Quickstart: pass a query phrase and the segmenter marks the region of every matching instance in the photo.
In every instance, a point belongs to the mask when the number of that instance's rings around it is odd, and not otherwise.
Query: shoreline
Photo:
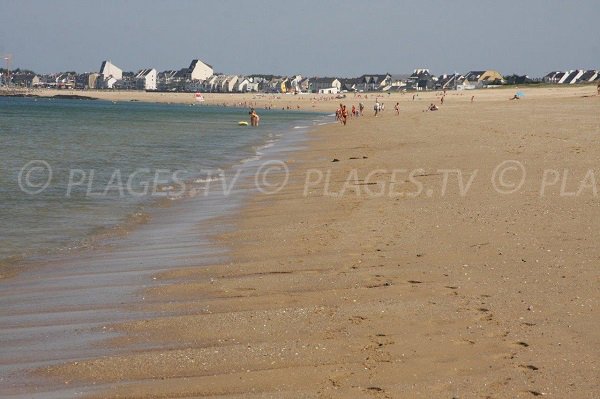
[[[415,102],[411,99],[416,95],[416,101],[437,102],[441,97],[442,90],[414,92],[387,93],[379,92],[355,93],[339,93],[345,98],[337,98],[337,95],[306,93],[296,95],[277,93],[203,93],[205,101],[200,103],[196,101],[194,93],[185,93],[132,91],[48,89],[18,89],[15,96],[26,96],[44,98],[69,98],[91,100],[102,100],[116,102],[138,102],[197,105],[196,106],[208,105],[245,108],[254,107],[261,109],[268,107],[293,111],[326,112],[333,112],[340,102],[365,102],[367,112],[371,111],[371,106],[377,98],[388,103],[390,110],[395,102],[405,103]],[[539,87],[532,85],[519,85],[504,87],[458,91],[450,90],[446,94],[449,99],[459,99],[463,101],[469,101],[471,96],[475,96],[476,101],[496,101],[501,97],[511,98],[513,91],[526,91],[527,97],[542,98],[549,96],[560,98],[582,95],[596,96],[596,86],[592,84],[581,84],[579,85],[546,85]]]
[[[155,313],[141,309],[139,301],[144,301],[143,291],[146,287],[160,285],[160,281],[152,278],[152,274],[174,267],[183,267],[194,259],[194,264],[227,260],[225,246],[210,241],[211,235],[227,231],[229,225],[214,222],[230,212],[236,212],[240,202],[249,195],[246,180],[257,164],[277,153],[286,152],[304,142],[305,132],[293,130],[294,126],[305,123],[311,125],[311,119],[321,119],[323,115],[313,113],[312,118],[301,119],[293,116],[269,129],[278,135],[266,135],[264,141],[257,145],[251,158],[245,158],[225,168],[226,175],[240,173],[239,183],[228,185],[227,198],[220,198],[219,183],[213,183],[210,195],[184,199],[174,212],[170,206],[151,209],[152,220],[136,228],[121,232],[122,236],[111,239],[97,247],[84,249],[27,264],[32,267],[0,282],[5,286],[2,317],[7,323],[0,340],[9,347],[14,340],[14,346],[25,345],[31,334],[37,334],[36,330],[53,332],[48,336],[33,337],[41,350],[49,345],[38,358],[34,353],[19,358],[14,350],[9,350],[4,364],[0,365],[3,371],[18,370],[20,365],[35,364],[49,365],[75,359],[118,353],[110,348],[106,350],[99,344],[113,334],[109,325],[124,320],[136,320]],[[3,394],[29,397],[23,391],[31,381],[6,378]],[[34,378],[36,391],[51,389],[44,395],[69,396],[74,392],[48,381],[44,382]],[[178,239],[163,250],[153,248],[164,244],[159,236],[153,242],[143,238],[153,231],[162,234],[175,232]],[[28,305],[38,299],[32,285],[39,285],[50,297],[37,307],[30,309]],[[86,297],[79,302],[68,299],[82,289],[89,292],[81,292]],[[63,328],[63,336],[72,338],[72,343],[64,342],[53,331]],[[190,225],[184,235],[178,233],[182,225]],[[54,354],[59,361],[48,361],[47,353]],[[18,339],[12,336],[11,329],[21,331]],[[203,220],[198,227],[192,222],[199,218]],[[9,390],[11,382],[15,384],[14,392]],[[114,316],[110,316],[109,309],[114,309]],[[64,346],[64,355],[58,350]],[[193,219],[185,214],[194,214]],[[103,290],[111,292],[106,296]],[[187,242],[192,248],[186,249]],[[34,298],[28,297],[30,291]]]
[[[37,370],[40,375],[70,384],[113,384],[97,397],[207,396],[238,397],[406,397],[497,395],[526,398],[540,395],[586,397],[599,389],[594,380],[598,354],[595,280],[596,230],[581,231],[599,215],[591,195],[574,198],[537,198],[535,179],[547,165],[580,171],[600,154],[592,145],[597,128],[597,99],[572,95],[557,99],[534,95],[517,104],[495,95],[471,108],[463,98],[454,105],[451,98],[439,113],[421,113],[423,104],[406,102],[398,120],[390,106],[380,118],[364,117],[345,127],[336,124],[315,129],[309,148],[289,155],[292,166],[289,185],[273,196],[256,195],[235,219],[236,229],[218,238],[233,245],[233,262],[173,270],[154,276],[166,284],[146,292],[154,300],[146,310],[178,314],[111,326],[125,335],[112,344],[127,353]],[[464,198],[457,187],[441,195],[439,169],[457,169],[489,175],[505,159],[518,159],[530,169],[523,192],[502,196],[478,179]],[[437,192],[430,196],[377,196],[367,190],[366,177],[373,171],[379,188],[396,168],[423,169],[419,179]],[[320,181],[307,190],[308,170],[331,171],[331,191]],[[139,344],[159,345],[157,350],[132,350]],[[550,210],[552,218],[538,216]]]
[[[127,214],[117,223],[113,225],[98,227],[88,235],[75,241],[65,241],[56,246],[41,249],[34,252],[22,253],[0,258],[0,281],[6,280],[17,275],[23,266],[43,264],[49,262],[53,262],[64,257],[75,257],[79,254],[109,246],[109,243],[129,234],[138,226],[146,224],[153,210],[171,206],[171,200],[178,200],[188,196],[188,192],[176,198],[155,198],[139,202],[134,210]],[[227,171],[240,167],[245,163],[259,157],[262,152],[271,145],[273,139],[265,138],[265,142],[260,143],[249,153],[247,158],[241,158],[232,163],[225,163],[219,166]],[[198,184],[190,178],[184,182],[187,191],[194,191],[196,186],[202,186],[203,182]],[[163,189],[169,187],[174,183],[170,182],[159,186],[157,191],[168,193]],[[323,114],[311,112],[312,117],[323,117]],[[294,127],[290,121],[286,130],[291,131]],[[87,99],[95,100],[96,98],[88,97]],[[280,112],[275,109],[275,113]]]

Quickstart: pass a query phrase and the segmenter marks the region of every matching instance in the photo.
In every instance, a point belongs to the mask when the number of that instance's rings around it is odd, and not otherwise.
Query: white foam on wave
[[[267,149],[273,147],[275,145],[275,141],[270,141],[268,142],[264,145],[261,147],[259,148],[263,149]]]
[[[258,153],[257,154],[257,155],[247,158],[244,159],[240,161],[240,164],[245,164],[249,162],[256,161],[260,160],[262,154]]]
[[[222,181],[223,179],[223,177],[210,177],[206,178],[202,178],[196,179],[195,178],[194,183],[207,183],[211,182]]]

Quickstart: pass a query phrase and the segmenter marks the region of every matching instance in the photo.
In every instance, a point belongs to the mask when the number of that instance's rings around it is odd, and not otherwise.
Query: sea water
[[[210,238],[220,227],[211,219],[233,213],[256,188],[248,187],[254,173],[282,164],[289,151],[303,145],[308,127],[322,124],[328,118],[320,114],[259,110],[262,124],[257,128],[238,126],[239,121],[248,119],[248,109],[164,104],[0,97],[0,258],[19,269],[15,277],[0,279],[0,396],[18,398],[49,398],[70,397],[99,387],[66,385],[32,375],[30,371],[61,362],[113,354],[116,349],[101,342],[114,336],[107,326],[118,322],[166,315],[152,310],[152,301],[160,300],[147,295],[147,290],[167,283],[153,277],[159,273],[181,267],[194,267],[226,261],[226,250],[215,245]]]
[[[215,170],[226,169],[239,162],[256,157],[258,148],[278,139],[284,131],[309,119],[307,115],[291,112],[259,110],[263,118],[260,128],[240,127],[237,122],[248,119],[248,110],[221,107],[98,101],[18,98],[0,97],[0,260],[10,258],[26,259],[89,245],[98,236],[124,224],[143,220],[147,207],[162,199],[176,199],[183,194],[183,185],[219,177]]]

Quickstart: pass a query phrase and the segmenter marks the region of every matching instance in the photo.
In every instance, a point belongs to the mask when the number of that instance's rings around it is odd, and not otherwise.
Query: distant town
[[[553,71],[542,77],[532,78],[526,75],[511,75],[505,76],[495,70],[483,70],[469,71],[464,74],[454,73],[435,75],[426,68],[415,68],[412,74],[366,74],[355,78],[325,77],[282,76],[259,74],[247,75],[229,75],[216,73],[211,65],[195,58],[189,66],[178,70],[168,70],[160,72],[153,68],[142,69],[136,72],[125,72],[110,60],[102,61],[98,72],[77,73],[73,71],[50,74],[37,74],[32,71],[20,69],[10,70],[10,67],[0,69],[0,85],[5,88],[40,88],[63,89],[135,90],[169,92],[239,93],[244,92],[283,93],[311,93],[334,94],[345,92],[456,90],[467,90],[479,88],[488,88],[519,84],[573,84],[600,83],[600,72],[596,70],[579,70]]]

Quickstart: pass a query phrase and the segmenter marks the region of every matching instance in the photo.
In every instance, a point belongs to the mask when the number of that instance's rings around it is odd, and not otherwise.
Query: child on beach
[[[396,115],[399,115],[399,109],[400,105],[399,107],[399,102],[397,102],[395,106]]]

